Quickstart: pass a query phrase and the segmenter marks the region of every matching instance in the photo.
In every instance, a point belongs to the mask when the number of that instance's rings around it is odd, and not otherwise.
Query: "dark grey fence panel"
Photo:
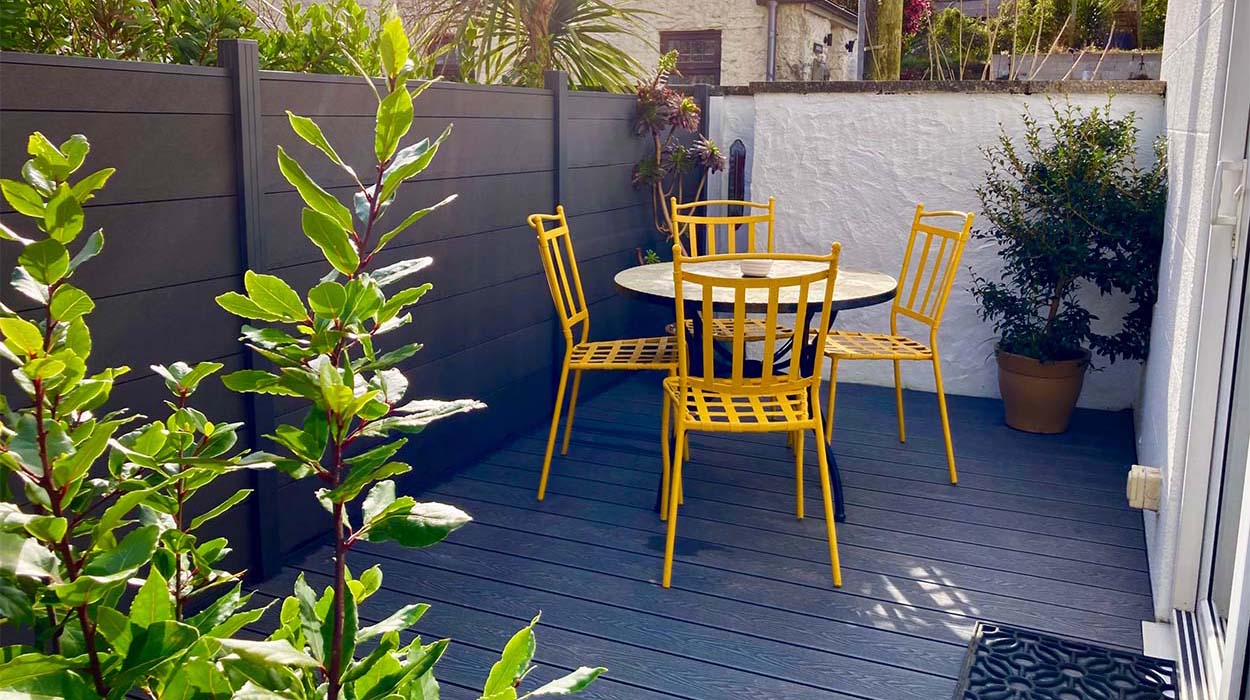
[[[0,106],[0,175],[15,178],[26,158],[26,137],[37,129],[58,143],[76,132],[87,135],[93,147],[86,168],[116,167],[117,172],[106,188],[86,206],[87,225],[105,229],[106,243],[102,254],[75,277],[75,283],[94,295],[98,306],[90,318],[95,334],[91,367],[126,365],[132,369],[116,386],[111,404],[154,416],[165,415],[168,392],[148,366],[158,362],[218,360],[233,370],[242,366],[242,349],[234,338],[238,325],[221,315],[212,296],[238,286],[240,277],[231,82],[227,70],[6,53],[0,54],[0,84],[5,94]],[[212,382],[196,395],[196,405],[216,420],[243,420],[243,400]],[[212,535],[229,536],[235,549],[233,566],[249,566],[256,558],[248,522],[235,518],[212,521]],[[0,276],[8,280],[16,257],[8,245],[0,253]],[[19,310],[31,305],[5,286],[0,299]],[[0,204],[0,216],[22,231],[27,221]],[[250,485],[241,474],[224,480],[219,488],[232,490]],[[7,367],[0,380],[11,394]]]
[[[317,119],[341,154],[368,179],[376,98],[360,79],[224,68],[196,68],[0,53],[0,81],[4,86],[0,138],[0,173],[11,178],[25,161],[25,135],[38,128],[55,140],[84,132],[93,142],[90,167],[116,166],[120,172],[88,210],[89,223],[107,230],[106,251],[75,280],[99,301],[93,320],[98,364],[127,364],[135,369],[116,389],[114,403],[158,416],[165,391],[148,364],[216,359],[232,372],[250,361],[237,340],[238,321],[216,307],[213,296],[240,287],[244,261],[307,289],[326,271],[319,254],[299,230],[300,198],[277,172],[275,151],[281,144],[345,202],[352,194],[351,180],[289,131],[285,110]],[[403,457],[417,468],[406,488],[413,490],[548,417],[554,389],[552,375],[564,350],[527,216],[566,204],[597,338],[661,334],[670,310],[639,305],[617,294],[611,278],[648,248],[660,248],[646,191],[633,188],[629,176],[648,144],[632,135],[633,100],[628,96],[550,90],[435,84],[416,103],[417,120],[405,143],[436,136],[451,122],[453,133],[426,174],[401,186],[395,208],[406,211],[457,194],[458,200],[429,216],[380,254],[379,263],[430,255],[436,262],[422,277],[435,287],[414,310],[414,322],[387,339],[389,343],[421,341],[426,347],[404,365],[416,397],[479,397],[490,408],[433,426],[411,442]],[[288,553],[324,535],[325,515],[310,494],[312,486],[277,477],[253,510],[216,522],[238,551],[234,565],[263,568],[262,548]],[[276,420],[298,420],[299,404],[278,400],[255,406],[211,381],[197,395],[199,405],[216,419],[254,421],[262,433]],[[588,377],[582,392],[585,397],[615,377]],[[6,289],[0,297],[10,306],[29,307]],[[14,262],[6,249],[0,273],[8,277]],[[239,144],[254,138],[256,159]],[[222,489],[254,484],[242,476]],[[256,87],[241,86],[250,71]]]

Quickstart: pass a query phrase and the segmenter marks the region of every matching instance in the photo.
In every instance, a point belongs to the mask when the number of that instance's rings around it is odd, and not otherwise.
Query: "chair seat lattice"
[[[904,336],[894,335],[831,330],[828,334],[825,347],[825,354],[833,359],[842,360],[926,360],[933,358],[933,353],[928,346]]]
[[[665,391],[674,404],[685,409],[687,425],[701,430],[738,432],[765,431],[776,431],[779,424],[788,424],[802,430],[802,425],[811,422],[806,390],[801,388],[778,394],[760,394],[744,393],[728,394],[691,386],[687,387],[685,398],[679,397],[680,383],[678,378],[667,378],[664,383]]]
[[[675,339],[671,337],[649,337],[579,343],[573,346],[570,358],[570,369],[618,369],[622,370],[645,369],[673,369],[677,364],[677,349]]]

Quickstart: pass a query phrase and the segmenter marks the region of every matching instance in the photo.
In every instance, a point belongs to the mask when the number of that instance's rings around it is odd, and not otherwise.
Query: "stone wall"
[[[640,18],[645,27],[642,38],[615,38],[614,43],[624,48],[647,68],[653,67],[659,55],[660,31],[720,30],[722,51],[721,84],[742,86],[766,79],[767,35],[767,8],[751,0],[684,0],[678,3],[655,0],[632,0],[631,6],[654,13]],[[812,43],[821,43],[826,34],[833,34],[833,46],[825,48],[832,80],[848,80],[854,77],[854,56],[844,49],[845,42],[855,38],[855,31],[834,20],[829,12],[801,3],[782,3],[778,8],[777,76],[781,80],[811,79]],[[801,72],[799,66],[805,66],[806,73]]]
[[[809,84],[796,88],[822,92],[795,93],[785,84],[753,85],[750,94],[729,94],[723,99],[722,139],[725,145],[740,137],[748,146],[749,197],[756,200],[777,199],[779,251],[825,252],[833,239],[843,241],[843,266],[898,273],[915,205],[919,202],[931,208],[978,211],[976,188],[986,171],[982,148],[995,142],[1001,126],[1014,138],[1022,136],[1021,114],[1027,109],[1045,123],[1050,112],[1049,102],[1067,100],[1085,107],[1106,105],[1111,91],[1114,113],[1135,112],[1141,129],[1140,158],[1152,159],[1151,142],[1164,130],[1164,104],[1159,83],[1134,82],[1117,84],[1068,84],[1075,94],[1016,94],[1002,84],[973,84],[979,93],[942,91],[935,84]],[[968,290],[972,272],[994,278],[1000,268],[994,246],[975,240],[968,245],[940,333],[945,384],[949,393],[997,397],[996,366],[993,357],[994,332],[978,315],[978,308]],[[1118,410],[1131,406],[1138,394],[1140,364],[1122,361],[1110,366],[1104,361],[1088,376],[1080,405]],[[888,306],[842,313],[837,321],[842,328],[888,331]],[[863,362],[840,369],[840,379],[884,385],[893,383],[890,364]],[[1095,291],[1089,295],[1092,312],[1108,320],[1120,317],[1126,305],[1121,298],[1098,298]],[[903,370],[907,387],[932,390],[932,373],[918,366]],[[1034,92],[1063,86],[1047,85],[1016,89]]]

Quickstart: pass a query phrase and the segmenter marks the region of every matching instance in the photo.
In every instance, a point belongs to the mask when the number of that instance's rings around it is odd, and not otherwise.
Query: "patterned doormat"
[[[1178,696],[1175,662],[1035,632],[979,622],[974,632],[954,700],[1176,700]]]

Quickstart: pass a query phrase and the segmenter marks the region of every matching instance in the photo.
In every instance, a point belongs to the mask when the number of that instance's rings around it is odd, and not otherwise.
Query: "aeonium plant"
[[[697,172],[701,175],[690,200],[699,200],[709,173],[722,171],[726,165],[726,158],[717,145],[702,135],[696,135],[692,144],[684,143],[683,137],[697,134],[701,118],[701,110],[693,98],[682,94],[669,87],[670,76],[676,71],[678,53],[674,49],[660,57],[657,69],[650,80],[636,85],[636,100],[635,132],[651,138],[654,150],[635,165],[633,180],[634,186],[644,186],[650,189],[655,229],[670,239],[677,239],[686,248],[672,220],[669,204],[670,198],[675,196],[680,202],[685,202],[685,181],[691,173]]]
[[[263,609],[246,610],[250,596],[241,592],[238,573],[217,569],[230,550],[224,538],[199,539],[203,526],[247,497],[242,489],[202,513],[188,512],[187,500],[227,471],[271,466],[264,454],[232,453],[239,424],[213,421],[188,403],[197,386],[222,367],[217,363],[155,365],[172,394],[167,417],[150,421],[121,409],[106,410],[115,380],[128,372],[125,366],[92,370],[92,335],[86,320],[96,307],[92,298],[72,281],[78,270],[102,251],[105,237],[100,229],[84,236],[87,203],[115,172],[110,167],[76,178],[90,151],[88,139],[78,134],[57,146],[38,131],[30,136],[21,180],[0,180],[4,198],[24,219],[21,224],[0,224],[0,242],[18,247],[12,285],[30,308],[19,313],[0,304],[0,356],[11,363],[14,394],[0,397],[0,625],[22,643],[0,647],[0,696],[19,698],[121,698],[136,692],[151,698],[229,698],[229,687],[221,659],[235,652],[252,653],[251,643],[229,639],[236,631],[260,618]]]
[[[299,425],[279,425],[270,436],[286,453],[274,463],[292,477],[316,479],[322,485],[315,495],[329,515],[334,567],[333,583],[319,594],[301,577],[282,606],[281,625],[269,639],[300,651],[282,666],[266,665],[252,673],[236,666],[244,693],[285,698],[424,699],[437,696],[433,668],[449,642],[400,637],[419,620],[429,606],[413,603],[364,626],[359,606],[382,585],[382,571],[374,566],[354,578],[348,566],[349,553],[360,542],[395,542],[408,547],[431,547],[471,520],[465,512],[447,504],[420,502],[402,493],[393,478],[413,469],[398,457],[408,434],[419,433],[433,421],[485,407],[476,400],[407,399],[408,382],[400,367],[422,347],[415,341],[384,349],[386,337],[411,323],[409,308],[432,288],[409,280],[433,261],[424,256],[379,267],[373,264],[380,251],[422,218],[455,197],[401,216],[394,203],[401,184],[425,170],[451,131],[400,148],[413,123],[413,101],[430,83],[410,91],[409,41],[398,18],[386,21],[378,44],[385,73],[384,92],[370,80],[378,99],[373,148],[376,161],[363,176],[345,162],[312,119],[287,113],[293,131],[346,173],[357,185],[350,209],[313,180],[301,164],[280,147],[277,154],[280,171],[305,201],[300,221],[305,235],[320,250],[331,270],[303,296],[279,277],[247,271],[244,293],[230,292],[216,299],[224,310],[266,325],[243,325],[242,338],[273,367],[235,372],[223,378],[232,390],[285,396],[307,402],[307,412]],[[518,688],[531,671],[536,619],[510,640],[482,688],[483,700],[570,695],[588,686],[605,669],[584,667],[519,697]]]

